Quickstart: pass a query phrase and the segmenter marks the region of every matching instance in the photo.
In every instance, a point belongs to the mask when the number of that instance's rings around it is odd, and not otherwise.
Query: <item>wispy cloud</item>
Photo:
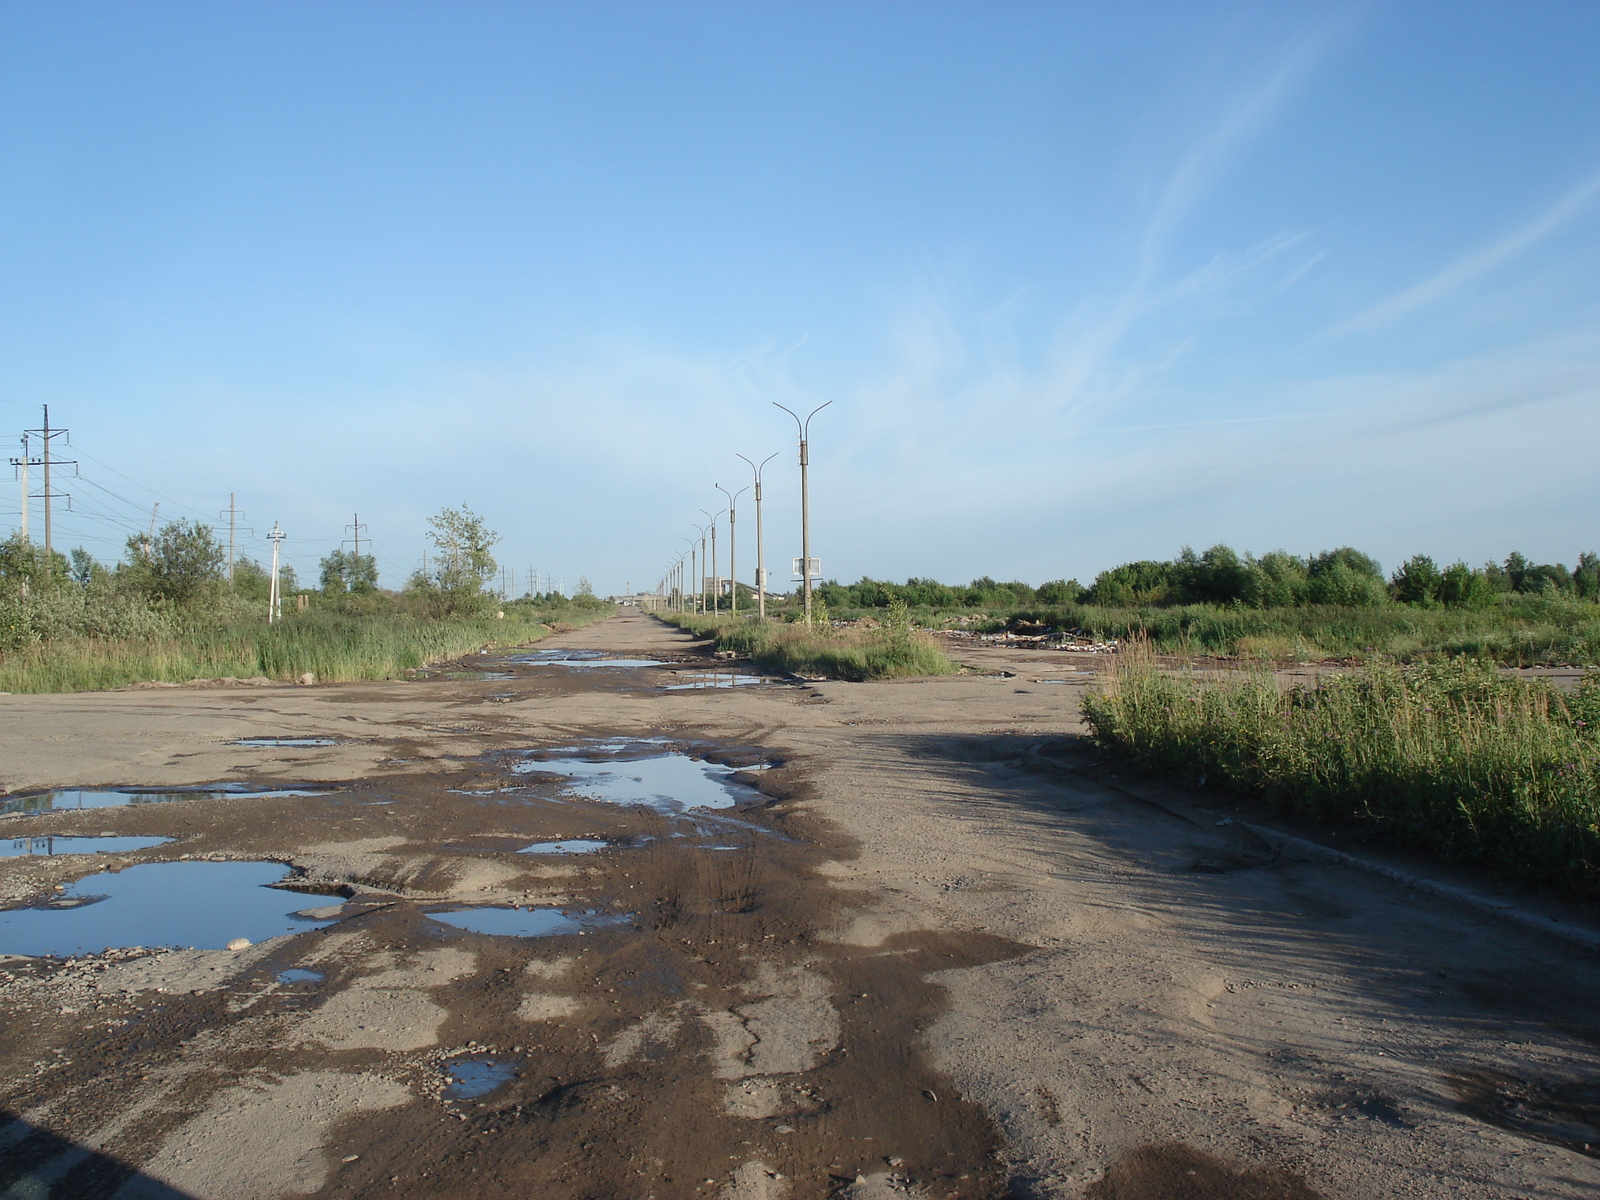
[[[1466,256],[1423,281],[1401,291],[1330,330],[1329,337],[1378,328],[1414,310],[1442,299],[1463,286],[1508,262],[1562,229],[1589,209],[1600,196],[1600,171],[1596,171],[1563,195],[1533,219],[1488,247]]]

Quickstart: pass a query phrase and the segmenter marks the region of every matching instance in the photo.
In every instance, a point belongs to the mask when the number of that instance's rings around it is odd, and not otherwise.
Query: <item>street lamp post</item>
[[[698,562],[696,558],[696,549],[694,539],[687,539],[690,544],[690,561],[691,581],[698,580]],[[697,582],[697,597],[694,611],[703,611],[702,603],[703,599],[703,590]],[[704,543],[703,532],[699,526],[695,525],[696,530],[701,530],[702,536],[700,545],[702,555]]]
[[[762,499],[761,470],[772,458],[777,456],[776,452],[762,461],[759,465],[744,455],[736,455],[752,466],[754,481],[754,499],[756,507],[757,566],[755,572],[755,577],[758,605],[758,619],[765,621],[765,605],[766,571],[764,565],[763,531],[761,503]]]
[[[811,557],[809,551],[808,484],[808,439],[809,421],[821,410],[832,404],[831,400],[815,409],[802,421],[798,415],[781,404],[773,403],[796,420],[799,433],[799,461],[801,481],[802,533],[802,550],[801,563],[804,618],[809,627],[812,619]]]
[[[708,516],[709,522],[711,550],[711,592],[712,610],[714,614],[720,611],[720,581],[717,565],[716,538],[716,521],[719,514],[712,514],[708,510],[700,509]]]
[[[736,555],[736,499],[749,489],[742,489],[734,494],[720,485],[713,485],[719,490],[723,491],[730,501],[728,510],[729,522],[730,572],[730,591],[732,616],[737,617],[737,578]]]

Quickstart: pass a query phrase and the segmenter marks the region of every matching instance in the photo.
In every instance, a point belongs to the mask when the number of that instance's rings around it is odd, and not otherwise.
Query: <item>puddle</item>
[[[530,758],[512,767],[518,773],[549,773],[567,777],[569,790],[585,797],[613,804],[649,806],[665,813],[681,813],[691,808],[724,809],[759,797],[758,792],[729,778],[747,768],[736,768],[697,759],[678,751],[637,753],[640,743],[599,743],[582,757]]]
[[[605,668],[635,668],[665,665],[662,660],[639,658],[608,657],[601,651],[567,650],[549,650],[509,658],[504,661],[529,666],[554,666],[572,669]]]
[[[60,855],[100,853],[129,852],[166,844],[173,838],[148,836],[48,836],[18,838],[0,842],[0,858],[36,855]]]
[[[0,804],[0,815],[19,813],[36,814],[57,811],[74,811],[198,799],[245,799],[269,797],[307,797],[325,795],[327,791],[295,788],[253,789],[246,785],[214,785],[209,787],[163,791],[151,789],[68,789],[14,797]]]
[[[694,690],[714,688],[729,688],[771,682],[767,677],[727,672],[723,673],[709,672],[702,674],[680,673],[679,677],[685,681],[667,685],[663,690]]]
[[[306,894],[270,887],[290,877],[290,869],[277,862],[180,862],[142,865],[88,876],[39,907],[0,911],[0,953],[67,956],[97,953],[113,947],[166,946],[201,949],[224,949],[234,939],[245,938],[253,943],[327,924],[291,915],[306,906]]]
[[[455,681],[504,681],[514,678],[510,672],[483,670],[448,670],[419,676],[419,678],[440,678]]]
[[[587,839],[570,839],[568,840],[536,843],[522,848],[517,853],[534,854],[571,854],[590,853],[606,848],[609,842]]]
[[[445,1064],[444,1069],[451,1081],[445,1090],[445,1097],[451,1099],[474,1099],[489,1094],[516,1077],[516,1067],[511,1063],[485,1057],[454,1060]]]
[[[228,744],[249,747],[319,747],[339,744],[339,740],[332,737],[308,736],[310,737],[257,737],[234,739]]]
[[[320,983],[324,978],[323,973],[306,969],[295,968],[280,972],[277,977],[278,981],[284,983]]]
[[[445,911],[432,911],[424,914],[430,919],[470,932],[494,936],[535,937],[582,933],[589,928],[624,921],[625,917],[595,912],[574,912],[553,908],[474,907]]]

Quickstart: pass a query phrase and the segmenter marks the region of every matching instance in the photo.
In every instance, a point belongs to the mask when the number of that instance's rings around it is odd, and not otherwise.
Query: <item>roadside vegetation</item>
[[[502,601],[484,588],[497,571],[490,549],[497,538],[466,508],[442,512],[430,522],[435,566],[414,574],[402,592],[379,590],[374,557],[337,551],[321,561],[320,587],[301,590],[291,568],[280,569],[281,620],[268,621],[269,571],[249,559],[236,560],[229,580],[224,550],[208,525],[185,521],[170,522],[152,537],[130,537],[122,561],[107,567],[81,550],[46,557],[42,547],[17,535],[0,544],[0,692],[92,691],[143,682],[172,682],[231,677],[294,680],[310,672],[318,681],[385,680],[434,662],[493,646],[519,645],[610,614],[614,609],[584,588],[573,598],[552,594]]]
[[[952,673],[958,669],[926,634],[915,630],[906,604],[890,605],[884,623],[872,629],[837,629],[827,620],[825,607],[811,626],[779,619],[764,622],[730,615],[659,613],[665,620],[696,635],[713,639],[714,649],[731,651],[760,664],[795,673],[858,681]]]
[[[1563,694],[1542,681],[1507,676],[1491,663],[1466,658],[1409,665],[1375,662],[1325,677],[1314,686],[1283,689],[1264,668],[1240,676],[1204,677],[1160,668],[1149,643],[1134,643],[1117,656],[1103,685],[1084,701],[1084,715],[1100,745],[1183,781],[1261,797],[1281,812],[1489,867],[1509,879],[1591,899],[1600,896],[1600,675],[1590,673],[1573,693]]]
[[[1386,578],[1375,560],[1349,546],[1302,558],[1278,550],[1258,557],[1218,545],[1200,554],[1187,549],[1172,561],[1135,561],[1102,572],[1088,588],[1071,579],[1038,586],[982,578],[961,586],[914,578],[902,585],[865,578],[854,584],[822,583],[816,592],[837,618],[876,618],[897,600],[909,606],[914,622],[927,628],[1012,629],[1069,635],[1097,642],[1142,638],[1164,653],[1295,660],[1390,658],[1399,661],[1419,661],[1465,655],[1509,665],[1600,663],[1600,555],[1582,553],[1574,566],[1533,563],[1519,553],[1475,569],[1460,562],[1441,567],[1425,555],[1414,556]]]

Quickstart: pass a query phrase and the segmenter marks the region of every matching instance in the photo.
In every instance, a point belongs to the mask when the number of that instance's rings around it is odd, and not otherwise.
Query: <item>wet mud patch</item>
[[[1535,1081],[1492,1071],[1474,1071],[1451,1077],[1448,1082],[1462,1111],[1481,1121],[1537,1141],[1559,1146],[1593,1158],[1600,1158],[1600,1081]]]
[[[41,815],[54,812],[89,810],[145,805],[189,800],[252,799],[271,797],[304,797],[324,794],[326,788],[282,787],[261,789],[248,784],[218,784],[193,788],[167,789],[120,788],[116,789],[63,789],[10,797],[0,803],[0,815]]]
[[[1086,1188],[1087,1200],[1323,1200],[1320,1194],[1310,1188],[1300,1176],[1269,1166],[1237,1168],[1185,1144],[1143,1146],[1119,1157],[1100,1180]]]

